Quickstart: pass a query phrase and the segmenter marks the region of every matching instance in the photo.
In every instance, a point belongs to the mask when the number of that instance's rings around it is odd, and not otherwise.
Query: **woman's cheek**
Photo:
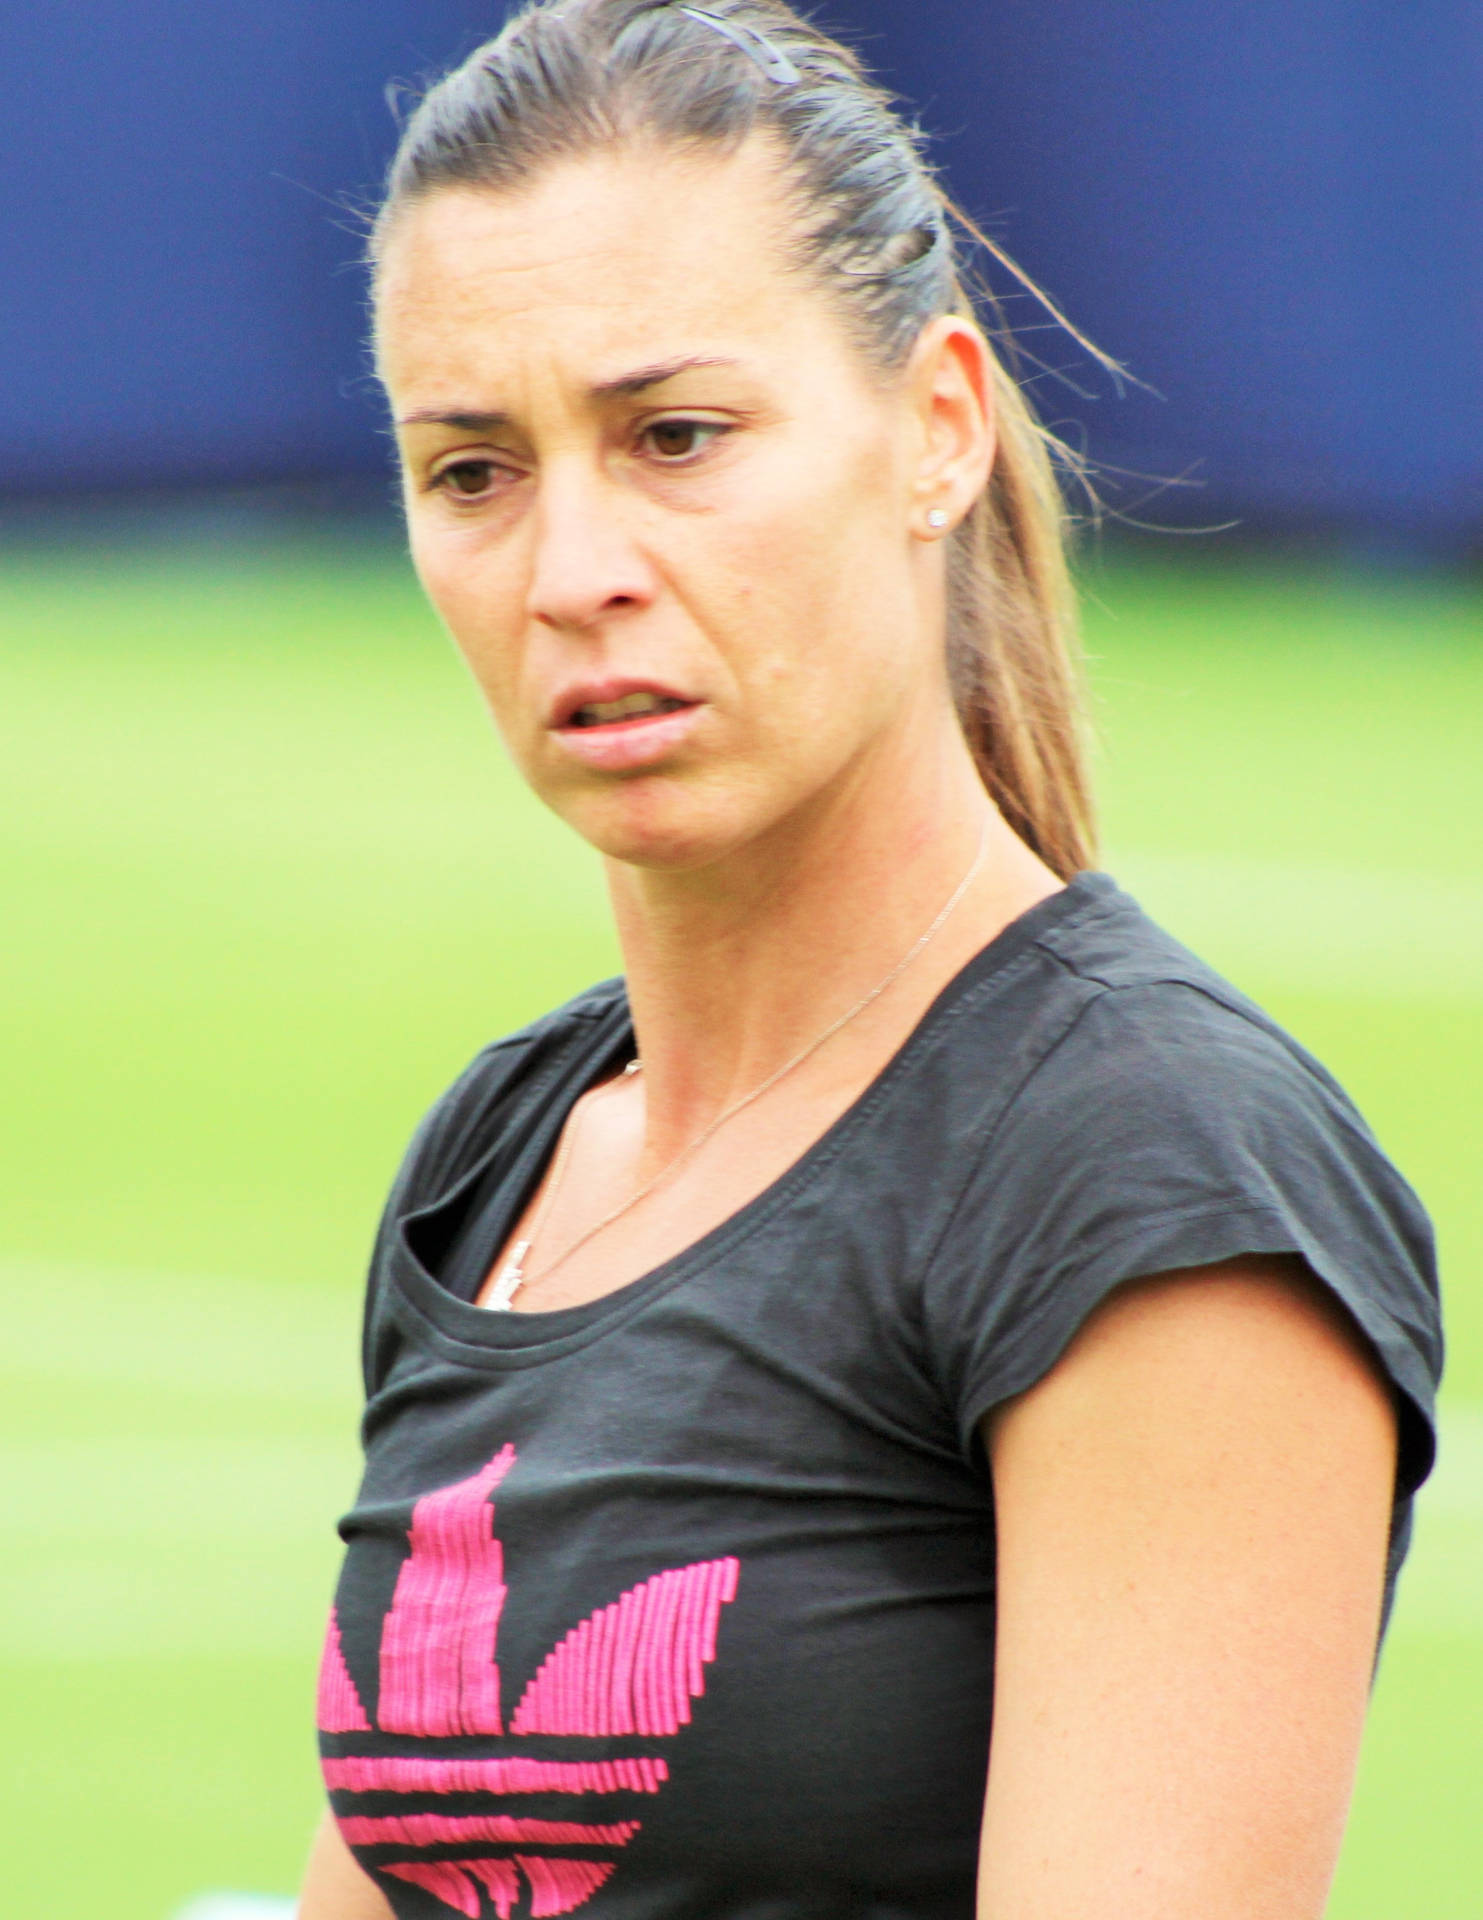
[[[509,631],[509,584],[480,568],[472,557],[441,541],[426,541],[420,551],[414,542],[413,562],[425,590],[459,652],[491,704],[506,705],[507,694],[503,684],[512,653],[501,637]]]

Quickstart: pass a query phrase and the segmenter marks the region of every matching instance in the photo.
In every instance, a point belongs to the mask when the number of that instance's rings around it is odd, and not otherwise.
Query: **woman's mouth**
[[[640,772],[655,767],[690,737],[704,710],[704,704],[658,688],[631,688],[623,689],[592,689],[586,699],[579,693],[553,726],[554,735],[569,756],[594,771],[606,773]]]
[[[677,698],[649,692],[634,692],[609,701],[593,701],[578,707],[565,724],[570,727],[588,729],[621,725],[638,720],[646,720],[684,710],[693,704]]]

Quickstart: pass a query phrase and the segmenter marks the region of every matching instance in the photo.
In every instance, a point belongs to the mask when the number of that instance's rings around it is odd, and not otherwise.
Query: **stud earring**
[[[928,526],[935,531],[943,531],[948,525],[950,516],[946,510],[939,508],[934,508],[929,511],[926,516]]]

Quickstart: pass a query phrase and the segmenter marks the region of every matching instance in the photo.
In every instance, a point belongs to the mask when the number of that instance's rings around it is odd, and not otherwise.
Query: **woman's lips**
[[[648,718],[682,708],[693,703],[683,697],[648,688],[641,688],[605,697],[593,697],[578,705],[568,716],[565,724],[589,728]]]
[[[646,768],[667,755],[691,734],[703,709],[700,704],[667,697],[645,711],[603,717],[620,703],[590,703],[573,714],[569,721],[552,729],[553,736],[573,759],[598,771],[617,772]]]

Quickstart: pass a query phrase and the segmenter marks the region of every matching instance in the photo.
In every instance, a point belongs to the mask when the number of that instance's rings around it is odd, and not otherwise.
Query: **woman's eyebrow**
[[[509,416],[498,412],[458,409],[440,409],[435,407],[415,411],[399,418],[398,425],[405,427],[424,425],[441,425],[476,434],[497,430],[509,424]]]
[[[671,362],[648,366],[599,384],[590,389],[590,398],[596,401],[622,397],[631,397],[671,380],[688,371],[724,367],[734,367],[739,364],[735,359],[709,356],[691,356]]]
[[[589,389],[588,398],[595,403],[636,396],[690,371],[737,366],[740,362],[727,357],[691,356],[674,361],[647,366],[599,383]],[[510,416],[499,411],[452,407],[444,409],[435,407],[415,411],[399,419],[399,426],[438,425],[476,434],[498,431],[510,424]]]

